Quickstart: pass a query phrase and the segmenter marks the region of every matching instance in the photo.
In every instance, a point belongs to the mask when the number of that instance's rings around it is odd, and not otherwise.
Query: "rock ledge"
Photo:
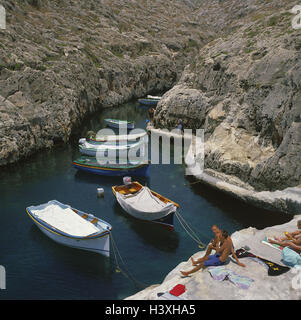
[[[188,278],[181,278],[180,274],[180,270],[186,270],[191,268],[191,264],[189,260],[181,263],[173,270],[169,273],[161,284],[152,286],[125,299],[128,300],[155,300],[158,293],[170,291],[176,284],[182,284],[186,286],[186,291],[181,297],[187,300],[294,300],[301,299],[301,290],[294,290],[292,282],[298,274],[294,268],[282,275],[274,277],[268,276],[267,271],[263,266],[247,258],[241,259],[244,264],[246,264],[246,268],[239,267],[231,258],[226,267],[240,275],[247,276],[255,280],[248,290],[239,289],[228,281],[219,282],[212,279],[209,273],[206,269],[198,272]],[[237,249],[245,245],[249,246],[252,253],[282,265],[281,258],[281,252],[260,242],[267,236],[277,236],[281,235],[286,231],[292,231],[296,230],[296,222],[301,219],[301,215],[295,216],[293,220],[285,224],[266,228],[263,230],[258,230],[252,227],[235,232],[232,236],[233,243]],[[194,254],[194,258],[198,258],[204,255],[204,251]]]

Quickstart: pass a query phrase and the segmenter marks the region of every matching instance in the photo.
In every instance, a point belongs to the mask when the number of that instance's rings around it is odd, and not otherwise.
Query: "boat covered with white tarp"
[[[120,205],[127,213],[136,218],[142,220],[149,221],[160,224],[165,225],[171,229],[173,229],[173,218],[174,214],[179,206],[178,204],[155,192],[137,182],[134,182],[129,185],[120,186],[116,186],[112,187],[113,192],[117,200]]]
[[[25,209],[29,216],[43,233],[53,240],[61,244],[71,247],[99,253],[108,257],[110,253],[110,240],[109,238],[112,226],[106,222],[98,218],[91,214],[88,214],[54,200],[47,203],[36,206],[31,206]]]

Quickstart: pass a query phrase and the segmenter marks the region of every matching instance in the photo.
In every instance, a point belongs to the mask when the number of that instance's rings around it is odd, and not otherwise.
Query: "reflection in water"
[[[117,177],[102,176],[94,174],[88,173],[90,172],[77,171],[75,175],[74,176],[75,181],[82,182],[80,181],[87,183],[95,185],[101,183],[102,186],[109,186],[120,185],[124,182],[122,182],[122,177],[115,176]],[[142,185],[146,185],[146,186],[150,184],[150,177],[144,177],[138,176],[140,177],[134,177],[133,176],[132,181],[139,181]]]
[[[96,114],[90,118],[85,121],[81,127],[77,136],[86,137],[88,131],[93,131],[97,133],[99,130],[103,129],[104,119],[109,118],[122,120],[135,121],[135,128],[145,128],[146,121],[148,117],[147,113],[148,109],[142,109],[138,103],[127,103],[121,108],[106,109],[101,113]],[[113,131],[118,132],[117,129]]]
[[[245,227],[253,226],[258,229],[263,229],[271,225],[272,220],[274,225],[288,223],[292,218],[290,215],[277,212],[273,212],[262,209],[256,207],[234,198],[215,189],[201,183],[196,183],[196,180],[191,177],[188,177],[187,180],[191,183],[190,187],[193,192],[198,195],[201,196],[211,203],[216,207],[223,210],[224,214],[228,216],[232,220],[240,221]]]
[[[57,243],[47,237],[40,231],[38,227],[33,225],[30,229],[30,233],[29,233],[31,240],[35,242],[37,247],[41,250],[46,250],[48,258],[60,261],[60,265],[67,270],[74,273],[81,275],[87,275],[90,277],[100,281],[107,278],[111,277],[114,271],[113,267],[110,262],[110,259],[96,253],[86,251],[67,247]]]
[[[171,231],[164,227],[153,223],[136,219],[124,211],[120,206],[116,200],[114,206],[114,210],[115,214],[120,216],[125,224],[134,231],[135,231],[140,238],[146,243],[151,245],[157,249],[168,252],[174,252],[178,247],[179,243],[179,239],[178,235],[176,231]]]

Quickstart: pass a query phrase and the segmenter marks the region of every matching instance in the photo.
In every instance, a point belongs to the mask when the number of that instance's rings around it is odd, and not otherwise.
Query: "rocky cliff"
[[[205,167],[211,176],[227,181],[250,190],[262,191],[266,190],[273,191],[301,185],[301,112],[300,75],[301,61],[300,57],[301,39],[300,30],[293,30],[291,23],[294,16],[289,12],[298,1],[244,1],[240,7],[241,1],[224,1],[212,1],[201,13],[207,17],[207,24],[221,30],[220,37],[210,42],[201,49],[197,57],[185,70],[179,82],[165,94],[158,106],[155,116],[155,126],[162,128],[171,128],[175,126],[178,119],[182,118],[186,128],[205,128]],[[219,19],[213,20],[211,13],[217,10]],[[237,18],[229,20],[230,15]]]
[[[3,0],[0,4],[5,7],[7,15],[7,30],[0,30],[0,165],[11,163],[43,148],[52,146],[58,142],[67,142],[73,130],[87,115],[101,108],[117,105],[126,101],[157,91],[167,90],[175,84],[184,68],[190,61],[200,47],[210,39],[210,33],[200,26],[198,17],[194,14],[197,1],[179,0],[166,1],[160,0],[140,0],[135,1],[113,0],[62,0],[58,1],[30,0],[7,1]]]

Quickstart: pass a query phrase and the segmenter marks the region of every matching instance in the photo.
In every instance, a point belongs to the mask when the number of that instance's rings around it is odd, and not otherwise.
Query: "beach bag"
[[[175,286],[169,293],[173,295],[178,297],[179,296],[183,294],[184,292],[185,294],[186,288],[184,285],[180,284],[179,284]]]
[[[298,253],[291,249],[287,247],[285,247],[282,251],[282,262],[286,265],[293,267],[297,265],[301,265],[301,257]]]

